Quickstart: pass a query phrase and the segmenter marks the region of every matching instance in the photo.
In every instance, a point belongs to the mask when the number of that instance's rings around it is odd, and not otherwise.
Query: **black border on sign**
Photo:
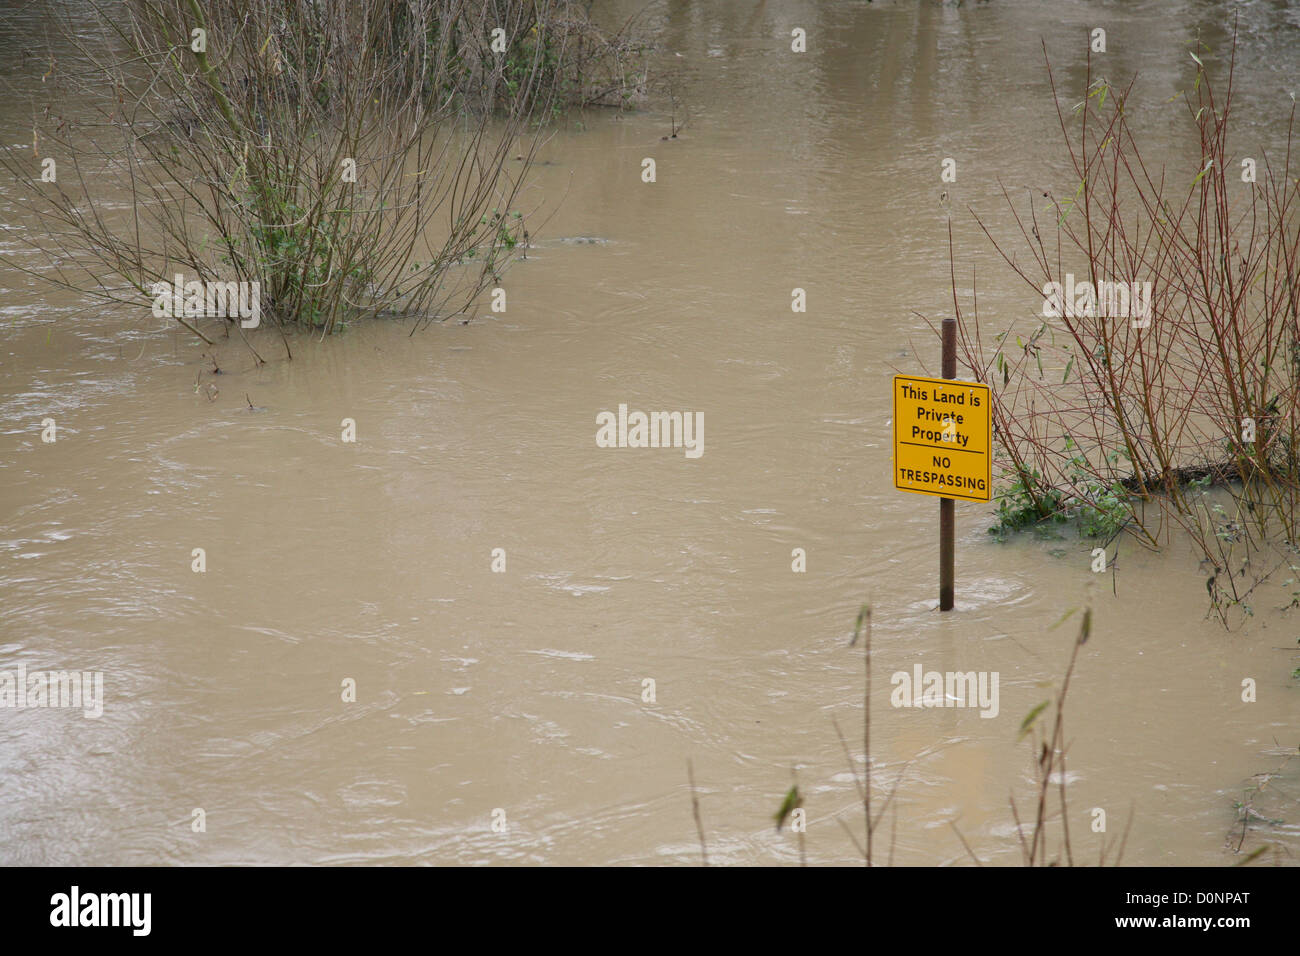
[[[894,374],[892,381],[893,434],[891,436],[891,449],[893,461],[893,480],[895,489],[910,493],[922,494],[927,496],[984,502],[992,501],[992,455],[993,457],[991,386],[985,383],[973,382],[957,379],[938,379],[921,376]],[[957,383],[970,388],[984,388],[985,394],[988,424],[988,439],[986,445],[988,451],[986,456],[988,497],[983,498],[953,493],[939,493],[902,486],[898,483],[898,433],[899,421],[897,408],[898,384],[900,379],[910,381],[949,385]]]

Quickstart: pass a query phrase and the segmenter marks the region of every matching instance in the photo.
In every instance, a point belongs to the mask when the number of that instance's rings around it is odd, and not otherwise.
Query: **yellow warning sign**
[[[896,489],[937,496],[980,501],[991,501],[991,401],[989,385],[961,381],[898,375],[893,378],[894,434],[894,480]]]

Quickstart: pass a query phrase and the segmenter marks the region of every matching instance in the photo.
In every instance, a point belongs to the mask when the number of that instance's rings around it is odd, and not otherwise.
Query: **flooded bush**
[[[61,39],[79,51],[75,61],[48,61],[48,100],[34,118],[32,146],[6,147],[0,160],[26,190],[43,225],[25,238],[41,255],[82,268],[79,278],[60,271],[55,281],[114,302],[169,301],[163,284],[237,283],[258,290],[260,319],[329,333],[349,321],[374,316],[408,316],[426,324],[455,314],[492,283],[528,232],[519,190],[536,142],[539,122],[566,105],[631,99],[645,83],[635,64],[645,50],[627,35],[605,36],[572,3],[555,0],[132,0],[63,12]],[[202,304],[177,296],[186,306],[172,317],[208,341]]]
[[[633,16],[615,33],[597,28],[587,14],[591,4],[565,0],[479,0],[472,11],[431,24],[412,24],[412,29],[430,44],[440,42],[444,33],[465,69],[426,88],[455,95],[484,109],[519,104],[551,117],[568,107],[623,107],[644,101],[648,88],[648,60],[653,47],[639,29],[639,16]],[[494,38],[492,31],[504,30]]]
[[[977,380],[994,383],[995,438],[1005,470],[997,530],[1008,530],[1047,520],[1079,517],[1085,534],[1112,538],[1122,527],[1152,548],[1163,544],[1174,527],[1191,535],[1212,569],[1208,588],[1217,611],[1243,604],[1254,556],[1264,547],[1293,551],[1300,528],[1300,233],[1296,218],[1300,188],[1290,161],[1295,102],[1286,139],[1277,153],[1251,144],[1241,155],[1230,146],[1229,125],[1233,112],[1232,49],[1225,50],[1216,72],[1207,67],[1210,50],[1189,50],[1196,72],[1181,100],[1195,154],[1193,161],[1158,165],[1143,154],[1130,85],[1120,87],[1087,72],[1076,103],[1068,102],[1051,74],[1060,133],[1074,184],[1068,199],[1041,190],[1022,203],[1003,193],[1020,234],[1013,243],[996,237],[982,218],[977,222],[1014,274],[1029,287],[1037,316],[1030,327],[1009,325],[993,335],[977,313],[959,317],[965,365]],[[1211,72],[1228,92],[1219,95]]]

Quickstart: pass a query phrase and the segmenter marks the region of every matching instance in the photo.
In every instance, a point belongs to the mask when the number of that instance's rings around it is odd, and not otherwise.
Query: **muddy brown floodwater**
[[[1299,743],[1295,614],[1282,587],[1231,633],[1206,615],[1204,577],[1186,546],[1154,554],[1122,541],[1116,575],[1089,572],[1091,546],[1071,532],[994,541],[988,504],[958,504],[957,611],[936,613],[936,502],[891,486],[889,376],[938,365],[924,321],[950,309],[945,223],[952,209],[960,261],[979,270],[982,314],[1002,320],[1036,310],[971,226],[967,204],[1005,225],[998,190],[1066,182],[1039,40],[1067,86],[1081,77],[1088,29],[1108,29],[1107,75],[1140,74],[1143,125],[1168,162],[1194,162],[1172,95],[1191,81],[1196,31],[1215,49],[1226,44],[1227,7],[1188,0],[1093,6],[1001,0],[987,3],[684,3],[653,6],[647,22],[688,122],[674,142],[666,101],[636,113],[596,112],[569,120],[544,144],[526,202],[553,214],[527,257],[506,274],[507,309],[409,335],[410,325],[367,324],[259,367],[237,338],[213,350],[139,312],[108,311],[5,270],[0,331],[0,668],[103,671],[104,716],[54,709],[0,709],[0,863],[698,863],[686,766],[692,760],[713,861],[748,864],[797,862],[798,842],[771,822],[796,766],[807,809],[809,862],[851,864],[859,858],[836,818],[860,829],[862,807],[831,719],[839,720],[861,769],[862,653],[847,646],[860,602],[875,604],[874,762],[882,789],[907,769],[896,799],[895,863],[968,864],[952,821],[984,862],[1020,862],[1007,796],[1027,799],[1032,769],[1018,724],[1058,683],[1078,618],[1050,629],[1070,608],[1095,608],[1068,705],[1071,835],[1081,857],[1098,853],[1091,808],[1106,809],[1110,839],[1133,812],[1125,863],[1221,864],[1235,861],[1236,801]],[[1242,3],[1238,135],[1273,148],[1283,141],[1300,44],[1300,12]],[[596,415],[619,408],[703,413],[704,453],[596,447]],[[891,708],[891,673],[922,668],[998,673],[999,710]],[[9,85],[39,94],[20,57],[37,28],[20,13],[0,31],[0,62]],[[33,99],[13,95],[0,108],[3,135],[23,143]],[[1246,839],[1280,844],[1292,863],[1300,840],[1296,817]],[[14,199],[0,197],[5,231],[30,227]],[[794,26],[808,30],[809,53],[789,52]],[[942,158],[956,158],[958,182],[940,184]],[[657,183],[641,183],[642,158],[657,159]],[[356,444],[340,442],[341,419],[356,420]],[[806,289],[807,313],[791,312],[793,288]],[[1258,701],[1241,701],[1242,679],[1258,681]],[[44,418],[57,421],[58,442],[40,441]],[[640,5],[621,4],[601,16],[614,23]],[[192,549],[206,550],[206,573],[191,571]],[[806,551],[807,572],[791,571],[794,548]]]

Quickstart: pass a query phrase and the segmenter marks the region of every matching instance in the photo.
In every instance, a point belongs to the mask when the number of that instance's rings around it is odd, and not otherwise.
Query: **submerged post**
[[[893,465],[895,489],[940,498],[940,611],[954,609],[955,503],[957,499],[988,502],[992,497],[992,392],[989,383],[957,381],[957,326],[955,318],[942,320],[942,378],[895,374],[893,378]]]
[[[955,548],[955,500],[948,497],[940,497],[940,540],[939,544],[940,566],[939,570],[940,588],[940,611],[948,611],[954,607]],[[945,318],[942,322],[942,379],[956,379],[956,318]]]

